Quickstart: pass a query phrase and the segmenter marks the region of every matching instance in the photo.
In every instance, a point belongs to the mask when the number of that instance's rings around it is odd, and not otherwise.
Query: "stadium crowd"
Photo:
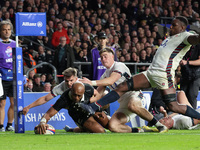
[[[200,13],[199,2],[196,0],[75,0],[77,1],[69,0],[2,0],[0,3],[0,21],[5,20],[11,21],[11,22],[15,27],[15,13],[20,12],[46,12],[47,16],[47,21],[46,25],[47,35],[44,37],[40,36],[34,37],[20,37],[19,44],[23,47],[24,67],[25,72],[32,67],[43,62],[47,62],[55,66],[58,72],[58,75],[62,75],[62,72],[69,67],[75,67],[73,61],[92,62],[91,50],[96,47],[98,47],[98,33],[104,31],[108,39],[107,45],[116,49],[116,54],[118,61],[124,62],[145,63],[151,63],[156,50],[168,34],[166,29],[164,34],[159,33],[158,26],[161,22],[163,17],[168,17],[173,18],[180,15],[187,17],[190,24],[200,27],[199,23],[200,19],[199,15]],[[56,84],[52,76],[52,69],[48,66],[43,65],[34,70],[29,72],[28,81],[25,88],[26,91],[45,91],[43,87],[47,81],[46,86],[54,87]],[[91,73],[90,71],[92,67],[82,67],[82,73]],[[146,70],[148,66],[138,66],[138,72]],[[132,66],[129,66],[131,73],[134,73]]]

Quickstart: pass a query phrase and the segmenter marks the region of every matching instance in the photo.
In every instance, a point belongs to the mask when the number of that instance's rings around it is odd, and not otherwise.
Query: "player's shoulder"
[[[128,70],[128,67],[126,66],[127,65],[122,62],[119,62],[115,61],[114,64],[113,68],[119,70],[123,69],[123,71],[126,67]]]
[[[9,39],[10,42],[15,43],[17,42],[11,39]]]
[[[85,87],[85,90],[94,89],[94,87],[89,84],[85,83],[83,83]]]

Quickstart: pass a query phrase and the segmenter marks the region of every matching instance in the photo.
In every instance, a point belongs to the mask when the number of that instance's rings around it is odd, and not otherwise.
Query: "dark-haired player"
[[[121,96],[128,91],[138,90],[151,87],[155,87],[159,89],[161,93],[162,98],[166,105],[171,111],[179,113],[193,118],[200,119],[200,114],[192,108],[186,105],[181,105],[177,103],[176,98],[176,91],[174,81],[175,71],[183,57],[190,48],[192,44],[193,45],[200,43],[200,38],[199,34],[195,34],[185,31],[188,24],[188,20],[184,17],[178,15],[172,22],[170,29],[170,36],[164,40],[158,49],[155,55],[152,63],[149,67],[147,71],[143,72],[132,77],[128,80],[118,85],[116,89],[112,91],[101,99],[91,105],[94,110],[98,109],[104,105],[116,101]],[[153,119],[151,123],[154,123]]]

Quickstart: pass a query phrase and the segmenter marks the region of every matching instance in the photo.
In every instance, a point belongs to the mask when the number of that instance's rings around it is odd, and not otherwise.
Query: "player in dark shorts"
[[[47,123],[52,116],[53,116],[59,111],[63,108],[68,109],[68,112],[74,121],[79,127],[79,131],[89,132],[94,133],[103,133],[105,132],[104,127],[97,122],[97,118],[102,117],[107,123],[108,121],[107,116],[103,114],[104,115],[95,115],[95,113],[91,108],[91,110],[87,108],[87,106],[83,108],[81,105],[83,103],[87,104],[90,103],[90,99],[94,94],[94,88],[88,84],[84,84],[80,82],[75,82],[72,87],[71,89],[66,90],[56,102],[44,115],[41,120],[39,126],[38,124],[37,130],[39,134],[44,134],[46,130]]]

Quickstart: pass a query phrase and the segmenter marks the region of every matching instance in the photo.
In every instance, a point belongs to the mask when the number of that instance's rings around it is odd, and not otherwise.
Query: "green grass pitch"
[[[63,130],[56,130],[56,135],[36,135],[31,131],[26,131],[25,134],[9,132],[0,132],[0,150],[200,150],[200,130],[171,130],[167,133],[110,133],[110,132],[103,134],[78,133],[67,133]]]

